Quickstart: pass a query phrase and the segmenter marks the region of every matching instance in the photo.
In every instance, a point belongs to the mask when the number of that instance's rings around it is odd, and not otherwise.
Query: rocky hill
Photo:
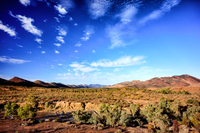
[[[105,87],[112,88],[129,87],[132,88],[156,88],[173,87],[183,87],[192,86],[196,86],[200,84],[200,79],[194,77],[189,75],[183,75],[179,76],[165,77],[157,78],[153,78],[149,80],[143,81],[134,80],[129,82],[127,81],[117,84],[116,84],[112,86],[107,86]]]
[[[68,84],[66,85],[61,83],[51,82],[49,83],[38,80],[37,80],[33,82],[17,77],[13,77],[12,79],[8,80],[0,78],[0,85],[9,85],[20,86],[35,87],[40,87],[55,88],[100,88],[106,86],[104,85],[95,84],[85,85],[87,84],[81,85],[83,84],[77,85],[68,85]]]

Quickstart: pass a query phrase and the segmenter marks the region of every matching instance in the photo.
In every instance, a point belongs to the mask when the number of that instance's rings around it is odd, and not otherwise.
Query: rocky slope
[[[116,84],[112,86],[106,86],[109,88],[118,88],[123,87],[140,88],[156,88],[173,87],[184,87],[198,85],[198,87],[200,83],[200,79],[194,77],[189,75],[183,75],[179,76],[165,77],[157,78],[153,78],[149,80],[143,81],[134,80],[129,82],[127,81],[117,84]]]
[[[13,77],[12,79],[8,80],[7,80],[0,78],[0,85],[9,85],[20,86],[35,87],[40,87],[55,88],[100,88],[106,86],[104,85],[95,84],[85,85],[81,85],[83,84],[77,85],[68,85],[68,84],[66,85],[61,83],[51,82],[49,83],[38,80],[37,80],[33,82],[17,77]]]

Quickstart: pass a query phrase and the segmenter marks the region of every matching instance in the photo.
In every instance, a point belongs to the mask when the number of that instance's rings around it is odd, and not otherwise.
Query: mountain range
[[[8,80],[0,78],[0,85],[11,85],[18,86],[37,87],[58,88],[99,88],[103,87],[108,88],[120,88],[124,87],[135,88],[156,88],[175,87],[185,87],[189,86],[194,87],[200,87],[200,79],[197,78],[189,75],[180,75],[182,76],[163,77],[158,78],[158,77],[153,78],[149,80],[143,81],[136,80],[128,81],[123,82],[109,86],[97,84],[92,84],[88,85],[84,84],[76,85],[72,85],[53,82],[47,83],[49,82],[45,82],[38,80],[37,80],[33,82],[17,77],[13,77],[12,79]]]
[[[40,87],[55,88],[99,88],[107,86],[105,85],[95,84],[85,85],[79,84],[81,85],[66,85],[61,83],[51,82],[50,83],[41,81],[39,80],[37,80],[33,82],[17,77],[13,77],[12,79],[8,80],[0,78],[0,85],[9,85],[20,86],[35,87]]]
[[[158,78],[156,77],[149,80],[143,81],[135,80],[122,82],[117,84],[115,84],[111,86],[105,86],[108,88],[119,88],[123,87],[136,88],[157,88],[174,87],[184,87],[191,86],[200,87],[200,79],[194,77],[189,75],[183,75],[179,76],[165,77]]]

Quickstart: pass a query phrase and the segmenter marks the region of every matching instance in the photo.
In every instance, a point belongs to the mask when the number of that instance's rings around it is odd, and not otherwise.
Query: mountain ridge
[[[157,78],[159,77],[151,78],[150,80],[142,81],[137,80],[127,81],[112,85],[113,86],[107,86],[105,87],[112,88],[128,87],[133,88],[156,88],[173,87],[184,87],[193,85],[198,84],[200,84],[200,79],[197,78],[186,74],[186,75],[175,76],[169,77],[163,77]]]

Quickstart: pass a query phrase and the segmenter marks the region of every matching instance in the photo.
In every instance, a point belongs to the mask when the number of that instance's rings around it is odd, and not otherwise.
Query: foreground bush
[[[4,116],[6,117],[9,116],[13,115],[17,115],[17,110],[19,107],[19,105],[15,103],[9,103],[4,106],[5,112]]]
[[[36,115],[36,109],[35,109],[29,104],[27,104],[23,106],[19,108],[18,107],[17,113],[18,111],[18,116],[22,119],[26,120],[26,119],[35,117]]]
[[[122,107],[117,104],[115,104],[112,106],[109,104],[102,103],[100,106],[99,113],[100,111],[100,114],[104,115],[102,116],[106,118],[106,125],[111,125],[113,128],[116,124],[118,120],[119,122],[121,115]]]

